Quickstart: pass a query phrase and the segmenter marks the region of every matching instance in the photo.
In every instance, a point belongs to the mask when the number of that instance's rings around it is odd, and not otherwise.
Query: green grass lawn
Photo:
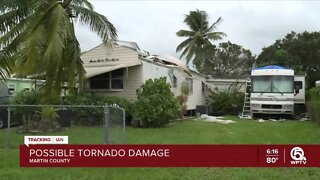
[[[23,142],[23,135],[19,135],[13,132],[11,138],[14,148],[9,149],[5,148],[0,148],[0,179],[84,179],[320,179],[320,170],[317,168],[19,168],[19,150],[16,146]],[[279,122],[269,122],[259,123],[255,121],[239,119],[234,117],[227,117],[237,121],[237,123],[225,125],[191,120],[179,121],[172,124],[169,127],[156,129],[149,129],[127,128],[127,143],[130,144],[320,144],[320,125],[310,122],[291,121]],[[103,141],[103,129],[99,128],[75,127],[63,132],[55,133],[49,135],[69,135],[69,144],[101,144]],[[0,130],[0,143],[5,144],[7,136],[6,130]]]

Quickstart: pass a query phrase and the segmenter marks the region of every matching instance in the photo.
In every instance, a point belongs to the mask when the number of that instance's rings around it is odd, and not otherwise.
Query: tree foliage
[[[185,114],[186,114],[187,110],[187,105],[188,97],[190,93],[190,91],[189,87],[186,83],[182,83],[180,90],[180,93],[182,93],[178,96],[177,97],[178,102],[180,106],[180,118],[183,119]]]
[[[211,41],[218,40],[222,39],[223,36],[226,36],[226,34],[222,32],[215,32],[216,26],[222,21],[221,17],[215,22],[213,24],[209,25],[208,18],[208,14],[204,11],[202,11],[197,9],[194,11],[190,11],[188,15],[185,16],[184,22],[188,26],[190,30],[181,30],[176,33],[176,36],[188,38],[185,40],[177,46],[176,50],[177,52],[182,51],[182,53],[180,57],[181,58],[185,56],[188,64],[193,57],[197,52],[197,49],[200,49],[205,46],[212,45]]]
[[[110,23],[106,17],[94,11],[91,3],[87,0],[10,0],[10,1],[0,1],[0,65],[2,69],[0,74],[3,78],[10,73],[14,73],[19,76],[26,76],[31,75],[36,78],[42,78],[46,80],[44,87],[46,99],[56,99],[60,94],[61,87],[63,83],[67,82],[71,91],[75,84],[82,81],[85,72],[80,57],[80,46],[75,34],[74,23],[79,22],[85,25],[89,26],[90,30],[96,32],[105,42],[116,39],[117,35],[115,27]]]
[[[243,106],[244,98],[244,93],[240,92],[234,89],[229,91],[213,92],[209,95],[208,100],[209,104],[211,104],[212,112],[213,115],[219,115],[217,116],[226,115],[238,115],[241,111]]]
[[[294,69],[296,74],[307,74],[307,83],[309,87],[315,87],[315,81],[320,79],[320,32],[308,32],[306,31],[302,33],[297,33],[293,32],[289,33],[282,39],[274,41],[275,43],[263,49],[257,60],[257,65],[261,66],[266,65],[274,64],[289,67]]]
[[[135,110],[134,110],[136,118],[140,119],[140,126],[145,127],[162,127],[168,124],[170,120],[174,120],[178,115],[179,111],[179,106],[177,100],[173,94],[170,89],[170,84],[167,83],[165,77],[162,77],[158,79],[150,79],[145,82],[137,91],[137,95],[138,99],[135,104]]]
[[[229,42],[220,43],[218,47],[212,46],[208,46],[200,50],[201,52],[198,53],[193,62],[198,71],[204,74],[211,75],[216,78],[243,78],[250,75],[251,68],[255,60],[255,56],[253,56],[250,50],[245,49],[239,45],[233,43]]]

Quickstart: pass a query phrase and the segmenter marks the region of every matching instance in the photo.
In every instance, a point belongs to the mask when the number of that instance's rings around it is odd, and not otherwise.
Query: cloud
[[[229,40],[240,45],[256,54],[260,53],[262,48],[270,45],[277,39],[283,38],[286,34],[292,31],[300,32],[307,31],[319,31],[320,27],[318,10],[320,6],[320,2],[314,1],[215,1],[91,1],[96,8],[96,11],[107,16],[107,17],[115,26],[118,30],[119,39],[124,40],[137,42],[139,46],[153,54],[170,54],[178,57],[180,55],[175,53],[176,46],[184,39],[174,35],[178,30],[188,28],[183,22],[184,17],[189,11],[197,9],[204,10],[209,14],[210,22],[215,22],[220,15],[223,19],[223,21],[216,30],[224,32],[228,35],[223,41]],[[78,25],[76,27],[76,33],[83,50],[88,50],[101,43],[101,40],[93,33]]]

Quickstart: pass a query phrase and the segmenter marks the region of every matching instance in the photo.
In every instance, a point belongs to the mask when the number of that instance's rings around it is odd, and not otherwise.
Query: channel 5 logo
[[[290,155],[293,160],[289,162],[292,164],[298,164],[296,165],[301,164],[299,165],[303,164],[306,164],[307,162],[307,160],[305,156],[304,155],[304,150],[302,148],[298,147],[295,147],[291,149]]]

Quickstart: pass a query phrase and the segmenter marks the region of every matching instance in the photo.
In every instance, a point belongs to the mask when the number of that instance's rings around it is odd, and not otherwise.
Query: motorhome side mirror
[[[297,86],[295,86],[295,95],[299,93],[299,87]]]

